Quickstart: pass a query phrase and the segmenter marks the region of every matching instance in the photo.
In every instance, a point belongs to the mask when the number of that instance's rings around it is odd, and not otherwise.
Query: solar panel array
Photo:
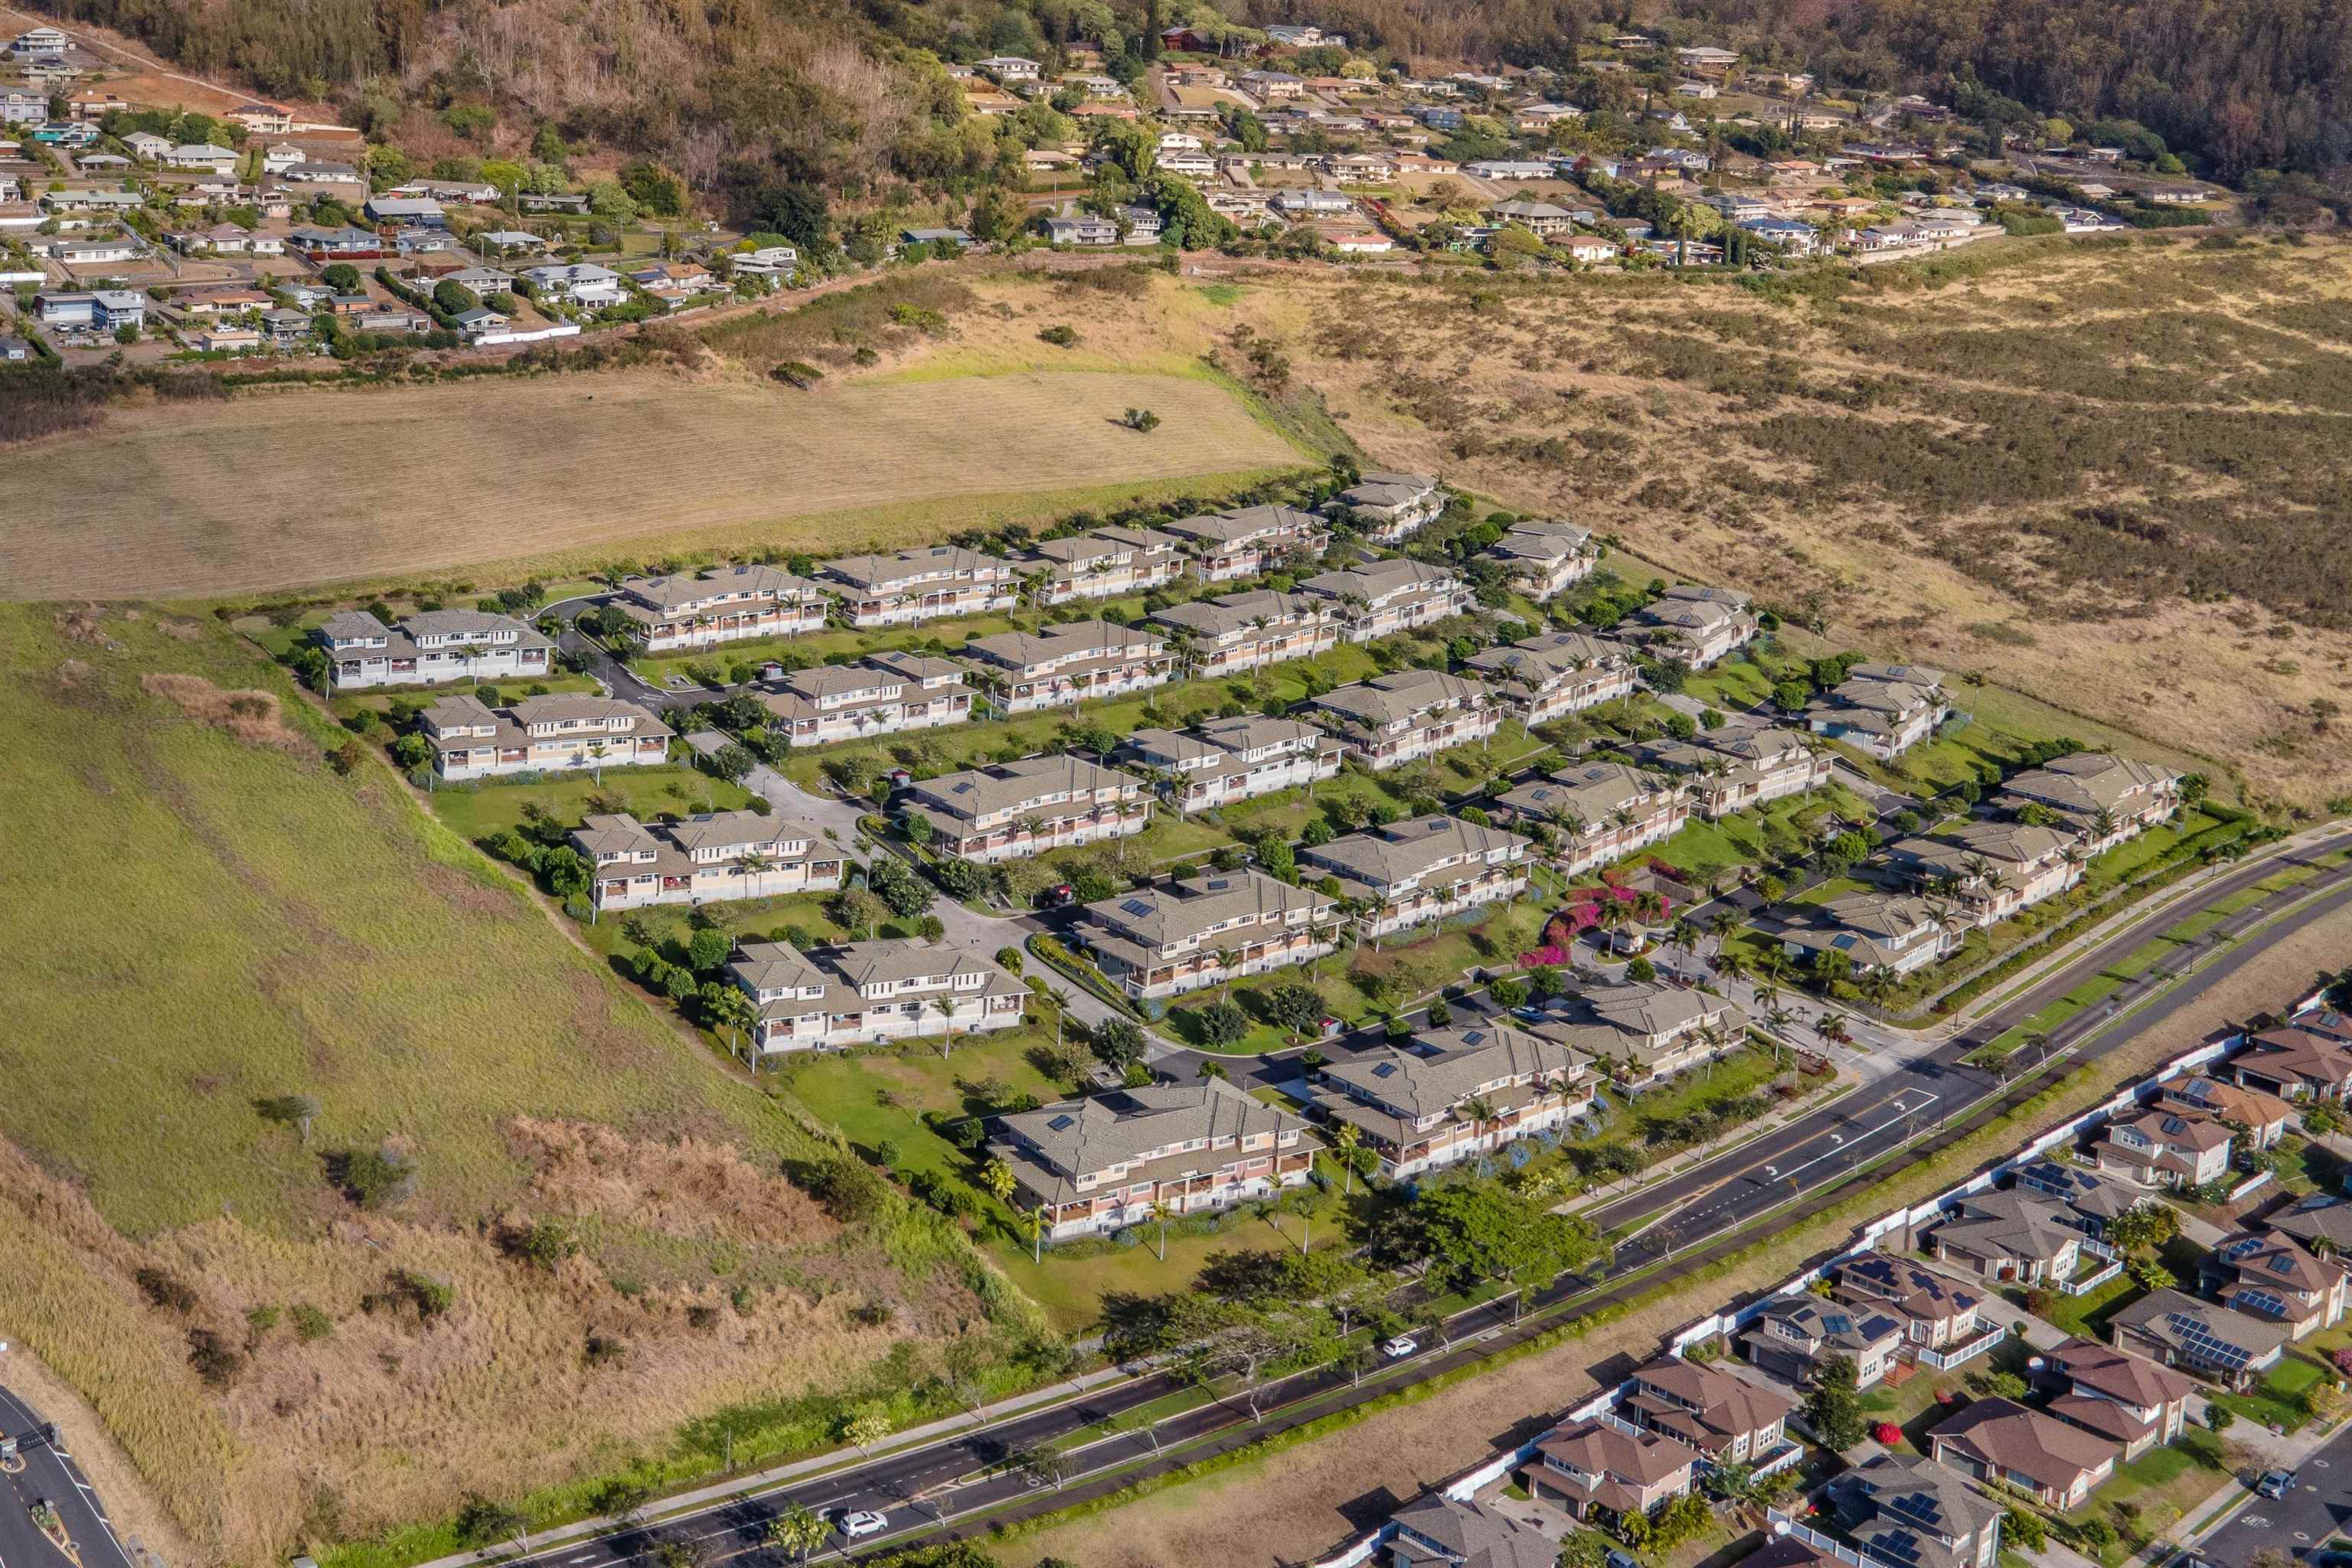
[[[2201,1319],[2179,1311],[2166,1314],[2166,1325],[2179,1337],[2188,1351],[2210,1364],[2236,1370],[2245,1368],[2251,1358],[2251,1352],[2243,1347],[2230,1343],[2213,1336]]]
[[[2280,1319],[2285,1319],[2290,1315],[2287,1302],[2277,1294],[2264,1289],[2242,1288],[2234,1296],[2231,1305],[2268,1314]]]

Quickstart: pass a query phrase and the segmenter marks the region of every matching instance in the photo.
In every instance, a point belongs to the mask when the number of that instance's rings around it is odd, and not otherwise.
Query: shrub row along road
[[[2094,976],[2179,918],[2179,910],[2151,910],[1884,1081],[1598,1214],[1603,1226],[1626,1224],[1678,1201],[1686,1209],[1618,1251],[1608,1268],[1562,1279],[1521,1304],[1504,1300],[1459,1313],[1441,1340],[1357,1384],[1334,1369],[1309,1372],[1259,1389],[1257,1412],[1239,1394],[1168,1417],[1150,1431],[1099,1436],[1105,1423],[1182,1391],[1172,1376],[1150,1372],[1057,1405],[865,1461],[756,1497],[729,1499],[661,1522],[544,1547],[530,1559],[549,1568],[624,1568],[651,1558],[667,1542],[686,1542],[715,1556],[788,1561],[765,1543],[768,1522],[793,1503],[830,1517],[865,1509],[887,1514],[887,1531],[857,1543],[866,1552],[942,1533],[974,1533],[999,1521],[1053,1511],[1216,1454],[1232,1451],[1404,1386],[1470,1367],[1576,1316],[1628,1301],[1755,1245],[1752,1221],[1770,1209],[1778,1230],[1793,1229],[1866,1190],[1880,1178],[1869,1166],[1915,1130],[1914,1161],[1928,1158],[2023,1104],[2076,1061],[2095,1061],[2167,1021],[2271,946],[2352,905],[2352,867],[2342,867],[2250,904],[2200,944],[2210,954],[2158,995],[2163,980],[2141,981],[2056,1034],[2041,1059],[2002,1083],[1957,1058]],[[2287,864],[2306,863],[2352,847],[2347,834],[2241,867],[2205,886],[2200,903],[2247,892]],[[1049,1444],[1071,1446],[1053,1475],[1018,1468],[1008,1461]],[[843,1555],[847,1543],[836,1533],[817,1560]]]

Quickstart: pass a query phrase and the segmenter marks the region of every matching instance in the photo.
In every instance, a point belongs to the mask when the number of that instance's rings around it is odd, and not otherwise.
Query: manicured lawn
[[[1069,1091],[1046,1077],[1027,1058],[1039,1047],[1052,1045],[1052,1030],[1025,1026],[1010,1031],[961,1038],[943,1057],[944,1037],[906,1041],[887,1049],[811,1054],[781,1068],[783,1089],[822,1121],[840,1128],[861,1155],[871,1160],[886,1142],[899,1152],[895,1167],[902,1177],[922,1170],[971,1180],[975,1163],[921,1119],[926,1111],[959,1117],[982,1114],[1001,1095],[1028,1093],[1044,1104],[1067,1098]]]
[[[1285,790],[1203,814],[1212,820],[1220,821],[1234,837],[1255,837],[1272,830],[1294,841],[1310,820],[1322,815],[1325,803],[1348,799],[1370,805],[1403,806],[1402,799],[1376,773],[1349,767],[1333,779],[1316,784],[1311,798],[1302,787]]]
[[[1138,1246],[1087,1249],[1091,1256],[1059,1257],[1048,1247],[1042,1264],[1034,1261],[1029,1248],[1008,1236],[998,1236],[989,1245],[991,1256],[1020,1289],[1042,1306],[1054,1328],[1066,1333],[1082,1332],[1098,1323],[1105,1297],[1162,1294],[1188,1288],[1213,1253],[1240,1249],[1297,1248],[1302,1222],[1295,1215],[1278,1213],[1261,1219],[1244,1209],[1235,1213],[1223,1231],[1193,1236],[1170,1234],[1165,1260],[1160,1257],[1156,1227],[1142,1226]],[[1349,1244],[1349,1232],[1337,1221],[1337,1204],[1314,1219],[1310,1232],[1315,1249]]]
[[[2069,1333],[2105,1342],[2105,1326],[2114,1314],[2140,1299],[2146,1292],[2125,1274],[2082,1296],[2069,1296],[2054,1290],[2049,1292],[2050,1304],[2041,1316],[2054,1326]],[[2017,1305],[2024,1304],[2021,1293],[2006,1290],[2002,1293]]]
[[[2279,1363],[2249,1394],[2220,1394],[2213,1397],[2240,1416],[2280,1428],[2284,1432],[2295,1432],[2311,1418],[2301,1403],[2306,1392],[2333,1375],[2331,1369],[2294,1347],[2290,1347]]]
[[[2069,1517],[2078,1523],[2096,1518],[2115,1526],[2125,1552],[2135,1552],[2179,1521],[2186,1510],[2200,1505],[2230,1478],[2221,1437],[2193,1424],[2172,1444],[2158,1447],[2118,1467],[2113,1477]]]
[[[576,826],[589,815],[606,812],[631,814],[645,822],[745,807],[752,797],[742,788],[687,766],[667,765],[656,768],[607,768],[601,784],[590,776],[526,783],[488,782],[437,788],[430,796],[434,811],[454,832],[476,841],[522,824],[534,808],[565,827]]]

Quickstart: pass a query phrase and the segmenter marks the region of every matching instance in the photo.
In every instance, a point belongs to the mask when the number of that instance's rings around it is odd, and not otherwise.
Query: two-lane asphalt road
[[[0,1473],[0,1564],[7,1568],[37,1568],[59,1560],[56,1549],[32,1522],[30,1509],[44,1500],[56,1510],[79,1554],[82,1568],[132,1568],[131,1558],[116,1535],[97,1496],[68,1452],[39,1436],[46,1427],[42,1417],[9,1390],[0,1386],[0,1436],[17,1439],[23,1468],[21,1473]],[[6,1358],[0,1356],[0,1375],[6,1372]]]
[[[2229,1522],[2205,1539],[2194,1551],[2189,1561],[2213,1564],[2217,1568],[2245,1568],[2265,1551],[2274,1552],[2291,1564],[2309,1560],[2332,1539],[2352,1534],[2352,1428],[2347,1428],[2305,1459],[2297,1468],[2295,1487],[2280,1499],[2249,1498]],[[2260,1469],[2237,1479],[2251,1486],[2258,1478]]]

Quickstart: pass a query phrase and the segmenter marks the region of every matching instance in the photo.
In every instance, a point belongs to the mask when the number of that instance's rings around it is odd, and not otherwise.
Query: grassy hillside
[[[347,779],[321,762],[329,734],[269,668],[214,625],[142,613],[0,609],[0,721],[11,737],[0,817],[16,825],[0,942],[12,955],[11,1026],[0,1049],[0,1336],[21,1341],[88,1395],[206,1561],[258,1561],[446,1515],[467,1488],[560,1504],[562,1485],[645,1459],[647,1474],[703,1468],[731,1429],[738,1458],[824,1440],[823,1391],[862,1388],[909,1412],[933,1347],[991,1313],[1026,1320],[957,1237],[905,1215],[847,1231],[780,1175],[780,1163],[818,1147],[776,1103],[726,1076],[602,972],[479,857],[416,811],[391,773],[371,764]],[[413,1192],[368,1207],[346,1157],[388,1152],[413,1165]],[[540,1220],[558,1221],[580,1249],[546,1268],[509,1256],[506,1238]],[[313,1097],[308,1136],[268,1100]]]

